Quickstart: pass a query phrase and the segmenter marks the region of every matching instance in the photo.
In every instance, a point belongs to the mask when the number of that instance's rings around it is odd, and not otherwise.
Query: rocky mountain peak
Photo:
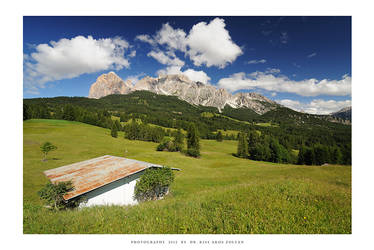
[[[344,120],[351,121],[352,119],[352,107],[350,106],[348,107],[342,108],[342,109],[336,112],[331,113],[330,115],[333,117],[339,118]]]
[[[149,90],[153,88],[152,86],[156,84],[158,79],[156,78],[154,78],[147,76],[137,82],[134,87],[136,91],[137,90]]]
[[[106,82],[108,84],[113,84],[123,81],[118,75],[111,71],[112,72],[108,72],[110,73],[100,75],[97,79],[97,81],[104,82]]]
[[[121,79],[118,75],[113,72],[108,72],[110,73],[100,75],[97,79],[96,82],[91,85],[89,92],[89,98],[100,98],[107,95],[114,94],[125,94],[129,93],[134,90],[130,80],[126,81],[126,82]]]
[[[161,80],[177,81],[188,82],[192,82],[188,77],[182,74],[170,74],[168,75],[159,75],[158,79]]]
[[[91,98],[98,98],[112,94],[127,94],[133,91],[140,90],[146,90],[157,94],[170,95],[176,96],[180,99],[190,103],[190,104],[216,107],[220,110],[224,108],[227,105],[236,108],[244,107],[249,108],[260,114],[266,113],[266,112],[275,108],[277,104],[269,99],[257,93],[238,93],[233,95],[224,89],[220,89],[208,84],[192,81],[185,75],[181,74],[165,75],[161,75],[157,78],[146,76],[140,80],[133,86],[129,80],[125,82],[113,72],[99,76],[95,83],[91,85],[89,96]]]
[[[342,108],[342,109],[334,113],[346,112],[351,111],[352,107],[350,106],[348,107]]]

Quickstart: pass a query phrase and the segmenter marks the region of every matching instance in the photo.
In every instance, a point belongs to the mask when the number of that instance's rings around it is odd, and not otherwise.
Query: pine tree
[[[337,164],[341,164],[342,162],[343,155],[342,154],[340,149],[336,146],[335,145],[332,149],[331,156],[332,160],[331,158],[331,163]]]
[[[259,142],[260,141],[260,137],[258,133],[256,132],[258,131],[252,130],[248,133],[248,140],[249,148],[251,147],[255,147]]]
[[[243,158],[247,158],[248,156],[248,144],[246,136],[246,134],[242,132],[241,132],[239,133],[238,134],[238,141],[237,156]]]
[[[132,118],[132,120],[128,126],[128,128],[126,132],[125,136],[127,139],[134,140],[138,138],[138,127],[139,127],[136,121],[135,122],[135,118]]]
[[[223,136],[221,131],[218,131],[217,135],[216,136],[216,140],[220,142],[223,141]]]
[[[174,140],[174,144],[177,152],[178,151],[182,151],[184,146],[184,136],[182,132],[181,133],[181,129],[178,129],[177,133],[175,135]]]
[[[298,157],[298,159],[297,164],[302,165],[306,164],[305,163],[305,151],[306,151],[304,146],[302,145],[299,150]]]
[[[29,105],[24,103],[23,106],[23,120],[31,119],[32,118],[31,109]]]
[[[117,129],[117,131],[121,131],[122,130],[122,126],[118,120],[116,118],[115,123],[115,125]]]
[[[126,122],[128,120],[128,116],[124,113],[123,112],[120,116],[120,122]]]
[[[194,123],[191,123],[188,129],[187,138],[187,154],[191,156],[196,157],[200,156],[200,146],[198,132],[196,127]]]
[[[260,137],[256,130],[250,130],[248,134],[248,150],[249,158],[255,160],[263,160],[262,158],[263,156],[262,151],[263,153],[262,146],[263,145],[259,143],[260,139]]]
[[[327,147],[320,144],[317,144],[313,146],[314,154],[315,159],[314,164],[319,165],[321,165],[328,162],[328,152]]]
[[[119,137],[118,136],[117,127],[114,122],[111,129],[111,136],[115,138]]]
[[[270,142],[269,149],[270,147],[271,153],[271,157],[270,161],[275,163],[279,163],[282,162],[281,158],[281,150],[282,152],[281,146],[276,138],[272,138]]]
[[[75,111],[74,107],[70,104],[66,104],[68,105],[65,105],[63,112],[63,117],[61,117],[65,120],[74,121],[75,119]]]
[[[307,147],[305,150],[304,156],[304,160],[306,165],[315,165],[316,162],[315,155],[313,148],[311,148]]]

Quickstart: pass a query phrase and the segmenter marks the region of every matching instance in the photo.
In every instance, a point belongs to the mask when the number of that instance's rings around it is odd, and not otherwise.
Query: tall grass
[[[299,166],[259,162],[236,158],[231,155],[236,149],[236,141],[225,141],[221,142],[202,140],[201,159],[189,158],[180,153],[162,152],[155,151],[156,143],[126,140],[121,133],[118,138],[111,137],[109,130],[75,122],[51,120],[30,120],[24,122],[24,166],[23,170],[24,186],[24,233],[150,233],[154,234],[193,233],[243,233],[247,234],[278,233],[351,233],[351,166]],[[181,172],[176,172],[176,178],[171,188],[171,193],[163,200],[147,202],[134,206],[104,206],[57,212],[44,209],[36,193],[47,181],[41,171],[107,154],[123,156],[126,149],[126,157],[174,167],[181,168]],[[49,141],[58,147],[57,151],[50,152],[48,162],[41,162],[42,154],[39,148],[44,141]]]

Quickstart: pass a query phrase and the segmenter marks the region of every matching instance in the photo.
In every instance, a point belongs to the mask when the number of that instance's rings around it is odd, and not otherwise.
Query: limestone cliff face
[[[125,82],[117,75],[113,72],[109,72],[108,74],[104,74],[98,77],[95,83],[91,85],[89,92],[89,98],[96,98],[96,99],[112,94],[127,94],[134,90],[131,81],[127,81]]]
[[[241,107],[245,107],[249,108],[253,110],[257,113],[262,114],[267,112],[275,108],[277,105],[275,102],[257,93],[249,92],[245,93],[239,93],[235,94],[231,100],[231,106],[237,108]]]
[[[89,96],[91,98],[99,98],[111,94],[127,94],[136,90],[146,90],[158,94],[178,96],[178,98],[194,105],[199,105],[217,107],[220,111],[226,104],[234,108],[246,107],[251,109],[260,114],[266,113],[268,111],[274,109],[277,105],[276,103],[263,96],[256,93],[238,93],[233,95],[224,89],[218,89],[212,85],[191,81],[186,75],[162,75],[157,78],[154,78],[147,76],[137,82],[134,87],[129,81],[125,82],[114,73],[110,72],[99,77],[95,83],[91,86]]]

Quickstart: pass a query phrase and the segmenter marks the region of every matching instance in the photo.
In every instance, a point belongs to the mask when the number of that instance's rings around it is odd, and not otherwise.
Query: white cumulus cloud
[[[125,56],[125,52],[127,53],[130,46],[128,42],[120,37],[100,39],[95,39],[91,36],[86,37],[82,36],[78,36],[71,39],[67,39],[63,38],[56,42],[52,41],[48,44],[40,44],[35,46],[35,52],[25,58],[24,65],[24,80],[25,88],[31,93],[37,93],[38,88],[43,88],[45,83],[57,80],[74,78],[85,73],[92,73],[104,70],[112,69],[119,70],[123,68],[128,68],[130,64],[128,60]],[[131,52],[130,56],[135,56],[135,52]]]
[[[215,18],[208,24],[205,22],[200,22],[192,27],[187,38],[187,44],[189,48],[188,54],[196,66],[204,64],[208,67],[212,66],[216,66],[223,69],[226,65],[235,61],[237,57],[243,53],[240,47],[233,42],[229,34],[228,30],[225,29],[225,24],[224,19],[219,18]]]
[[[168,68],[162,69],[157,72],[158,75],[177,74],[182,74],[186,75],[189,79],[193,81],[197,81],[201,82],[205,84],[208,84],[211,78],[203,71],[197,71],[192,69],[188,69],[184,71],[181,70],[181,67],[177,66],[169,66]]]
[[[176,74],[180,74],[182,73],[181,68],[180,66],[169,66],[164,69],[161,69],[156,72],[157,75],[161,75]]]
[[[164,52],[160,51],[152,51],[147,54],[150,57],[152,57],[162,64],[176,66],[180,66],[180,67],[184,65],[184,62],[175,56],[176,55],[172,53],[168,53],[167,56]]]
[[[228,31],[225,27],[224,19],[216,18],[209,23],[201,22],[194,25],[191,29],[188,34],[183,29],[174,29],[169,23],[163,24],[162,28],[158,31],[152,37],[146,34],[138,35],[135,39],[150,44],[154,47],[153,50],[161,50],[160,47],[165,45],[166,49],[165,53],[179,51],[183,52],[185,56],[189,56],[195,66],[207,65],[207,67],[216,66],[223,69],[226,65],[235,61],[237,57],[243,54],[242,49],[232,41],[231,37]]]
[[[198,81],[203,83],[206,84],[210,81],[211,78],[203,71],[196,71],[192,69],[188,69],[182,73],[187,76],[190,80],[194,81]]]
[[[282,105],[297,111],[302,112],[313,114],[328,114],[341,110],[341,109],[352,105],[350,100],[337,101],[333,100],[329,100],[315,99],[308,103],[303,103],[299,101],[287,99],[282,99],[284,100],[275,100]]]
[[[148,35],[143,34],[141,35],[136,36],[135,40],[137,40],[148,43],[153,46],[156,46],[157,44],[157,42],[152,38]]]
[[[169,49],[179,50],[185,52],[186,50],[186,33],[181,29],[175,29],[167,23],[163,24],[162,28],[156,33],[155,39],[159,45],[167,45],[168,49],[171,50]]]
[[[351,94],[351,77],[345,75],[339,80],[331,80],[325,79],[321,80],[313,79],[307,79],[299,81],[292,80],[285,76],[281,75],[275,75],[270,72],[259,72],[258,71],[248,74],[242,72],[236,73],[227,78],[223,78],[218,81],[218,86],[233,92],[239,90],[263,89],[269,91],[293,93],[303,96],[333,95],[336,96],[345,96]]]

